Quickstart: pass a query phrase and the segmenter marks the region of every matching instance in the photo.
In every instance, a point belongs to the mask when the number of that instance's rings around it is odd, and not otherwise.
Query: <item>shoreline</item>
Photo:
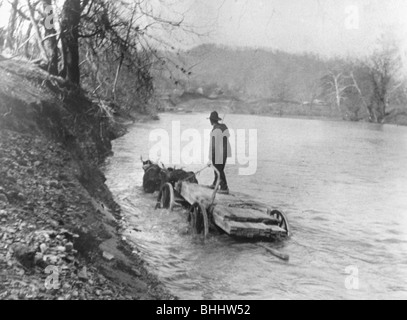
[[[79,93],[66,86],[60,78],[51,78],[45,72],[30,64],[18,64],[12,61],[0,62],[0,148],[0,300],[172,300],[176,299],[148,269],[144,262],[125,240],[123,236],[123,214],[105,183],[106,179],[100,167],[112,152],[111,141],[125,134],[127,126],[137,123],[137,119],[122,117],[113,122],[100,114],[100,109]],[[140,116],[139,121],[145,121],[149,116]]]
[[[268,113],[256,114],[237,112],[226,112],[226,114],[233,115],[250,116],[265,117],[279,119],[288,119],[311,120],[317,120],[324,121],[339,122],[361,124],[366,124],[379,125],[383,126],[386,125],[398,127],[407,127],[407,119],[405,124],[403,123],[386,122],[382,123],[378,123],[370,122],[366,119],[362,119],[358,121],[344,120],[340,118],[321,116],[316,116],[294,115],[284,115],[280,116],[272,113]],[[201,114],[208,113],[214,110],[208,108],[207,110],[191,111],[162,111],[158,113],[158,115],[165,114],[180,114],[184,115],[191,114]]]

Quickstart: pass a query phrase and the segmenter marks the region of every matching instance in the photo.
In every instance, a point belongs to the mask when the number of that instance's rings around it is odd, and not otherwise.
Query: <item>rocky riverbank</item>
[[[98,167],[111,152],[111,140],[123,134],[123,127],[105,114],[103,109],[87,100],[83,93],[75,90],[58,78],[50,77],[43,71],[28,63],[3,61],[0,66],[0,299],[55,299],[59,300],[80,299],[173,299],[156,278],[149,273],[144,263],[121,236],[122,222],[119,208],[105,184],[105,179]]]

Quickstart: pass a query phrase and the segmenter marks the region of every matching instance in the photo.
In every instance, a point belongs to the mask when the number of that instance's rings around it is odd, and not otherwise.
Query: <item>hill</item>
[[[159,65],[154,74],[156,90],[164,101],[164,109],[196,111],[217,108],[227,109],[227,112],[289,116],[336,118],[355,121],[369,120],[369,112],[366,102],[371,100],[373,90],[368,71],[361,61],[346,60],[339,58],[324,59],[314,54],[295,54],[274,50],[246,48],[234,48],[209,44],[205,44],[186,51],[174,52],[161,52],[169,63]],[[406,111],[405,94],[400,90],[395,90],[390,98],[386,122],[404,124]],[[333,76],[338,76],[341,98],[339,106],[333,82]],[[354,74],[362,93],[355,90],[350,74]]]

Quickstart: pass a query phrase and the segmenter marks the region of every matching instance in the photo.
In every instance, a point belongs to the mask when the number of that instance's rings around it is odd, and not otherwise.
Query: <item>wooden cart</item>
[[[192,230],[197,234],[201,234],[206,238],[212,228],[220,229],[228,235],[239,238],[254,239],[264,239],[277,240],[286,238],[290,236],[290,229],[287,217],[284,213],[278,210],[272,210],[266,205],[256,201],[251,200],[247,195],[234,193],[229,195],[218,194],[219,182],[214,191],[208,187],[183,181],[180,181],[174,186],[168,183],[162,187],[161,208],[172,210],[176,206],[182,206],[188,208],[188,218]]]

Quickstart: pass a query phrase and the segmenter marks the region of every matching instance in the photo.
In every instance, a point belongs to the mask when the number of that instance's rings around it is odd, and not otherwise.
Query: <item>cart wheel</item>
[[[175,196],[173,187],[170,183],[166,183],[162,188],[161,205],[162,208],[165,209],[172,211],[175,205]]]
[[[201,234],[205,237],[203,238],[206,239],[209,233],[209,220],[206,208],[203,205],[196,203],[191,207],[189,214],[189,220],[191,229],[194,235],[195,234]]]
[[[272,217],[276,219],[278,222],[278,226],[286,231],[288,237],[290,234],[290,229],[287,217],[286,216],[282,211],[276,210],[268,210],[268,214]]]

